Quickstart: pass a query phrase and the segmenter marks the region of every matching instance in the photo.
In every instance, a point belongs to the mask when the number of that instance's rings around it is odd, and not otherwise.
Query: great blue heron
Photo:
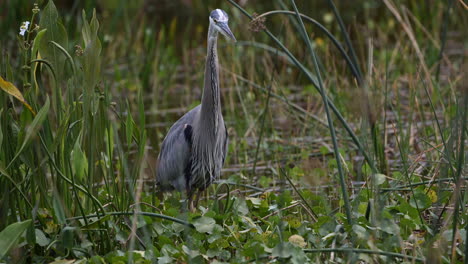
[[[236,42],[235,38],[228,25],[228,15],[222,9],[217,9],[210,12],[209,21],[207,56],[205,65],[204,86],[201,104],[185,114],[171,127],[162,144],[158,159],[157,172],[157,183],[162,191],[186,191],[188,206],[191,211],[195,209],[201,192],[207,188],[214,180],[219,178],[227,153],[228,135],[221,110],[217,48],[217,38],[220,33]]]

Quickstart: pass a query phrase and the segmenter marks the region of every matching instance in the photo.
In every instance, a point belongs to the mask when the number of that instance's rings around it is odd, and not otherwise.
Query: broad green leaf
[[[202,217],[195,219],[192,224],[193,224],[198,232],[203,233],[208,233],[212,232],[213,228],[214,228],[216,223],[214,219],[209,217],[202,216]]]
[[[73,167],[73,172],[78,180],[80,181],[84,180],[85,175],[87,174],[88,166],[88,161],[86,156],[84,152],[82,151],[80,141],[81,140],[77,139],[74,146],[71,156]]]
[[[64,27],[60,22],[58,13],[56,8],[52,0],[49,0],[49,2],[41,13],[41,18],[39,23],[40,29],[48,29],[41,38],[39,42],[39,51],[42,57],[50,62],[54,70],[57,74],[57,76],[63,76],[64,71],[64,67],[65,57],[59,49],[50,42],[53,41],[59,44],[63,47],[68,47],[68,40],[67,33]]]
[[[38,48],[42,58],[43,58],[50,62],[54,70],[58,76],[62,76],[65,57],[61,53],[51,42],[54,41],[64,47],[68,47],[68,39],[66,31],[63,25],[60,23],[58,15],[57,10],[52,0],[50,0],[45,8],[42,13],[40,23],[40,28],[47,29],[43,36],[39,39],[39,46]]]
[[[15,156],[7,167],[8,167],[15,161],[32,138],[32,137],[36,135],[38,130],[40,129],[42,124],[46,118],[49,110],[50,104],[49,98],[47,98],[46,102],[44,105],[37,114],[32,122],[26,130],[25,136],[22,143],[18,150],[16,152]]]
[[[410,201],[411,202],[409,202],[411,206],[420,210],[422,210],[426,209],[430,207],[432,203],[431,200],[427,194],[423,191],[419,189],[415,189],[414,192],[414,196],[411,196]]]
[[[182,248],[183,252],[188,256],[191,258],[194,258],[200,255],[200,252],[197,250],[191,249],[185,245],[183,245]]]
[[[42,30],[38,32],[33,42],[32,51],[32,59],[39,59],[40,57],[39,55],[38,57],[39,45],[47,30],[48,29],[42,29]]]
[[[36,229],[35,228],[35,232],[36,242],[39,246],[44,247],[50,244],[50,239],[46,237],[46,236],[42,230]]]
[[[365,175],[368,175],[372,173],[372,170],[368,163],[367,162],[363,164],[361,168],[362,169],[362,173]]]
[[[29,109],[34,116],[36,114],[33,110],[31,106],[27,103],[22,94],[17,87],[15,87],[12,83],[5,80],[0,76],[0,88],[7,93],[11,95],[20,101],[23,105]]]
[[[94,91],[100,77],[101,63],[100,52],[101,54],[101,43],[97,34],[99,28],[99,24],[97,19],[95,10],[94,9],[92,18],[89,23],[86,19],[86,14],[84,9],[82,14],[83,22],[82,33],[84,44],[83,54],[80,59],[84,76],[83,81],[83,96],[84,94],[83,110],[86,114],[91,113],[93,116],[97,111],[97,107],[98,99]],[[86,119],[85,124],[86,126]]]
[[[242,254],[247,257],[254,258],[265,253],[265,246],[264,244],[254,240],[249,240],[243,245],[243,249]],[[209,253],[209,249],[207,253],[208,255]],[[221,249],[216,249],[219,250]]]
[[[42,59],[41,58],[41,56],[39,52],[39,44],[40,44],[43,37],[44,36],[47,29],[42,29],[42,30],[38,32],[33,42],[32,51],[32,60]],[[39,85],[36,74],[39,66],[40,64],[36,62],[33,64],[32,77],[32,78],[34,82],[36,90],[36,94],[38,93]]]
[[[410,205],[407,200],[402,197],[397,197],[399,204],[399,205],[395,207],[401,212],[408,215],[412,220],[420,219],[419,218],[419,213],[414,207]]]
[[[62,230],[61,234],[61,238],[63,247],[67,249],[71,249],[73,247],[74,243],[74,233],[76,228],[74,227],[67,226]]]
[[[86,14],[83,9],[82,18],[83,16],[83,23],[82,34],[84,42],[84,49],[82,57],[84,63],[82,63],[85,76],[85,83],[90,90],[94,89],[94,88],[98,81],[100,75],[101,63],[100,59],[101,47],[101,43],[99,39],[97,34],[99,27],[99,23],[96,17],[96,12],[97,11],[93,10],[93,15],[89,24],[86,18]]]
[[[29,226],[31,224],[32,220],[26,220],[26,221],[14,223],[8,226],[2,231],[0,233],[0,260],[4,258],[8,253],[15,245],[21,236],[26,230]]]
[[[382,174],[376,173],[378,174],[373,174],[374,185],[375,184],[377,186],[383,184],[386,180],[386,176],[383,174]]]
[[[290,260],[292,264],[297,264],[310,263],[310,261],[302,249],[298,247],[295,247],[291,255],[291,259]]]
[[[400,228],[393,220],[389,219],[382,219],[380,222],[379,226],[378,228],[385,232],[389,234],[400,234]]]
[[[358,238],[363,239],[367,239],[369,235],[366,229],[360,225],[355,224],[355,225],[352,226],[352,228],[354,232],[357,236]]]
[[[273,248],[272,256],[274,257],[283,258],[289,258],[291,255],[294,248],[294,247],[291,243],[287,242],[282,242],[277,245],[277,246]]]
[[[158,257],[158,262],[159,264],[163,264],[174,263],[174,259],[169,256],[161,256],[163,257]]]
[[[237,198],[234,203],[234,207],[240,215],[247,215],[249,212],[249,210],[246,202],[245,199],[241,198]]]

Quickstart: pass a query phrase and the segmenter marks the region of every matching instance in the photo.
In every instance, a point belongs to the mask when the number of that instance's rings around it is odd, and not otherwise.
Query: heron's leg
[[[193,198],[191,202],[191,205],[190,210],[193,214],[195,212],[198,206],[198,201],[200,196],[200,192],[199,190],[197,191],[192,192],[194,193]]]
[[[194,212],[194,208],[193,201],[195,191],[190,189],[187,189],[187,199],[186,201],[188,210],[191,212]]]
[[[194,206],[194,202],[192,199],[189,204],[189,210],[192,214],[193,213],[196,211],[196,207]]]
[[[197,196],[195,198],[195,205],[194,205],[196,209],[198,207],[198,203],[200,198],[200,196],[202,196],[203,191],[199,189],[197,192]]]

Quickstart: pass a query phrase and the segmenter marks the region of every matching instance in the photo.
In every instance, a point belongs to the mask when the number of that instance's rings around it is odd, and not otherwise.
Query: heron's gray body
[[[201,111],[202,105],[198,105],[182,117],[172,126],[162,144],[158,165],[157,173],[158,183],[164,192],[173,190],[193,192],[197,189],[203,190],[215,180],[219,178],[221,171],[227,152],[228,141],[227,132],[222,115],[218,115],[218,125],[216,130],[214,124],[207,126],[203,125]]]
[[[163,142],[158,159],[157,174],[157,182],[163,191],[177,190],[186,191],[190,200],[196,190],[202,191],[216,179],[220,177],[222,167],[227,153],[228,139],[227,131],[221,111],[217,49],[218,31],[236,40],[227,26],[228,17],[224,11],[217,9],[210,14],[210,26],[208,32],[208,54],[206,60],[204,86],[201,104],[185,114],[172,126]]]

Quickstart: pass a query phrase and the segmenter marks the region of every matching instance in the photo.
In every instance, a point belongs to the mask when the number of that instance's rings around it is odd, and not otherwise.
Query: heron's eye
[[[213,19],[214,22],[217,23],[218,23],[218,20],[217,19]]]

